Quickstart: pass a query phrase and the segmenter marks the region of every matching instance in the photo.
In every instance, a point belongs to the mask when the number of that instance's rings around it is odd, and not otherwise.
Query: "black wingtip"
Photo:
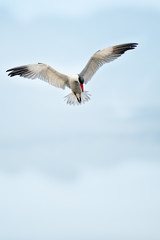
[[[11,72],[12,70],[13,69],[10,69],[6,70],[6,72]]]
[[[7,75],[11,77],[12,77],[12,69],[9,69],[5,71],[9,74]],[[10,73],[8,73],[8,72],[9,72]]]
[[[117,54],[121,55],[125,53],[126,51],[134,49],[138,46],[138,43],[124,43],[126,44],[122,44],[114,46],[113,49],[114,53]]]
[[[24,75],[29,73],[29,71],[26,65],[24,66],[23,66],[12,68],[7,70],[6,72],[9,72],[8,76],[12,77],[17,75],[20,76],[26,76]]]
[[[131,49],[135,49],[138,45],[138,43],[131,43],[130,46]]]

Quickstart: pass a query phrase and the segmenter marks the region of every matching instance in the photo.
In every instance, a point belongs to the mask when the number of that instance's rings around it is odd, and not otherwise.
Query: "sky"
[[[26,240],[30,239],[79,240],[102,240],[106,239],[117,240],[160,240],[160,192],[159,188],[160,178],[160,112],[159,51],[160,34],[159,30],[160,14],[160,2],[155,0],[151,1],[100,0],[90,1],[55,1],[47,0],[43,2],[38,1],[0,0],[1,53],[0,76],[1,81],[0,96],[0,107],[1,111],[0,128],[0,240]],[[68,74],[76,74],[81,71],[92,54],[98,50],[110,46],[128,42],[135,42],[140,43],[135,50],[126,52],[123,56],[111,63],[104,65],[84,87],[91,95],[91,100],[84,105],[75,107],[67,105],[63,98],[71,91],[58,89],[39,80],[31,80],[18,77],[11,78],[7,76],[6,69],[22,65],[41,62],[48,64],[60,72]]]

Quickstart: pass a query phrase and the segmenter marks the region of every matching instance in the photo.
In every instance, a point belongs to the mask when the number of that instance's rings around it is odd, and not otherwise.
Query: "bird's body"
[[[137,43],[129,43],[125,44],[122,44],[100,50],[95,53],[90,59],[80,74],[69,76],[61,73],[52,68],[48,65],[41,63],[35,64],[31,64],[23,66],[17,67],[7,70],[9,76],[12,77],[18,75],[22,77],[29,78],[33,79],[38,78],[47,82],[56,87],[62,88],[63,90],[66,86],[72,90],[71,94],[67,95],[66,98],[68,104],[78,105],[82,103],[84,103],[90,99],[90,93],[89,95],[87,91],[84,91],[84,83],[87,84],[88,82],[93,76],[98,69],[104,64],[112,61],[120,56],[128,50],[134,49],[137,45]]]

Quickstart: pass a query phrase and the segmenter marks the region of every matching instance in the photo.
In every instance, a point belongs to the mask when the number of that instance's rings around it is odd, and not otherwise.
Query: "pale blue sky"
[[[1,53],[1,76],[0,101],[1,116],[0,141],[0,240],[26,240],[30,239],[79,240],[102,240],[106,239],[117,240],[121,239],[156,240],[160,239],[160,192],[159,188],[160,178],[160,110],[159,51],[160,34],[159,30],[160,14],[160,1],[103,1],[46,1],[42,3],[38,1],[0,1]],[[72,107],[65,104],[63,97],[68,94],[70,90],[57,89],[39,80],[32,81],[18,77],[9,78],[5,71],[12,67],[31,63],[44,62],[64,73],[71,74],[79,73],[93,53],[99,49],[109,46],[127,42],[138,42],[139,46],[134,51],[130,51],[117,60],[101,68],[94,77],[84,88],[91,93],[91,101],[80,107]]]

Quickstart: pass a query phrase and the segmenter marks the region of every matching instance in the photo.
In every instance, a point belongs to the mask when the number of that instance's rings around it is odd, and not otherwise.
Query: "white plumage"
[[[103,49],[98,51],[91,57],[86,65],[80,74],[73,76],[69,76],[61,73],[57,71],[48,65],[42,63],[25,65],[23,66],[17,67],[7,70],[9,76],[12,77],[18,75],[22,77],[33,79],[39,78],[40,79],[47,82],[52,85],[56,87],[64,89],[66,86],[72,90],[71,94],[70,94],[65,97],[67,104],[74,105],[79,105],[86,102],[90,99],[90,94],[86,91],[84,91],[83,83],[87,84],[88,82],[102,65],[110,62],[122,55],[125,51],[133,49],[139,44],[135,43],[128,43],[126,44],[122,44]]]

